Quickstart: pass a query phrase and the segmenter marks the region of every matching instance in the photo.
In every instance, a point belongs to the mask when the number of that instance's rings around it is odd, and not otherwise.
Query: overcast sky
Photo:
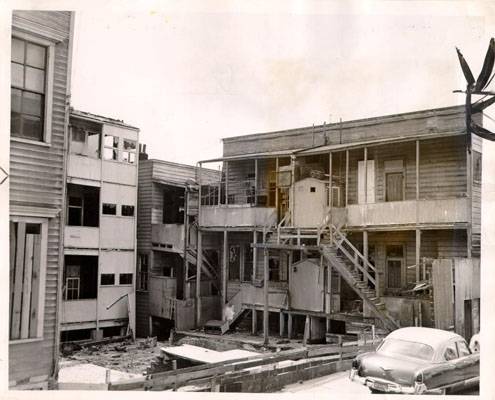
[[[191,3],[183,8],[165,7],[164,2],[140,3],[132,8],[115,7],[115,3],[106,6],[77,9],[72,76],[72,103],[75,108],[120,119],[141,128],[141,142],[147,143],[150,157],[192,164],[200,160],[222,155],[221,138],[332,122],[453,105],[463,101],[463,96],[451,92],[464,86],[454,47],[459,45],[477,77],[493,28],[493,11],[472,2],[379,2],[340,3],[301,1],[285,2],[286,8],[276,7],[277,3],[222,2]]]

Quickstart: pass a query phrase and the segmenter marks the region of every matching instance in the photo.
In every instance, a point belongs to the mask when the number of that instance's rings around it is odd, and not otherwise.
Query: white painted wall
[[[134,251],[102,251],[100,255],[100,273],[135,273],[134,260]],[[116,283],[118,283],[118,277],[116,274]]]
[[[311,178],[307,178],[295,183],[294,198],[294,211],[293,222],[295,227],[316,227],[320,225],[327,210],[327,193],[325,183],[317,179]],[[315,188],[312,193],[311,188]]]
[[[134,249],[135,247],[134,227],[135,219],[134,217],[128,217],[110,216],[102,215],[100,218],[101,242],[101,247],[109,249],[113,248],[126,249]]]

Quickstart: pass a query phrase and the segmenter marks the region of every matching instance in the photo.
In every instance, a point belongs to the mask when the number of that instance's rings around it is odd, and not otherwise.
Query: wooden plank
[[[29,334],[30,311],[31,289],[31,284],[33,264],[34,238],[34,234],[27,234],[26,237],[25,249],[24,266],[23,289],[22,303],[21,314],[21,331],[20,338],[24,339],[28,338]]]
[[[22,291],[24,267],[25,239],[26,225],[23,221],[18,223],[17,238],[16,265],[14,289],[13,309],[12,314],[11,335],[11,339],[19,339],[20,336],[22,296]]]
[[[435,328],[447,330],[452,328],[454,324],[453,315],[453,288],[452,265],[452,260],[448,259],[433,260],[432,268],[434,297]]]
[[[17,240],[15,229],[15,223],[11,221],[9,225],[9,241],[10,249],[9,253],[10,257],[10,261],[9,280],[10,284],[9,286],[10,290],[9,295],[9,321],[12,316],[13,299],[14,289],[14,279],[15,275],[16,255],[16,250]]]
[[[268,333],[269,331],[269,303],[268,305],[269,297],[268,293],[269,285],[269,273],[268,254],[268,250],[266,247],[264,250],[264,284],[263,288],[264,298],[263,321],[263,325],[264,343],[265,345],[269,343]]]
[[[40,336],[42,332],[38,332],[37,325],[39,314],[40,275],[41,271],[40,269],[41,265],[41,235],[34,235],[33,254],[33,267],[32,271],[31,294],[30,322],[29,335],[31,338]],[[62,280],[62,277],[58,278]]]

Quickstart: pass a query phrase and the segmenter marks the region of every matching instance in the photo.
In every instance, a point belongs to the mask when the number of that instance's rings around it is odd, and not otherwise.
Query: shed
[[[294,209],[293,222],[294,226],[304,228],[316,227],[320,225],[327,209],[328,198],[327,189],[327,182],[313,178],[306,178],[299,181],[294,184]]]

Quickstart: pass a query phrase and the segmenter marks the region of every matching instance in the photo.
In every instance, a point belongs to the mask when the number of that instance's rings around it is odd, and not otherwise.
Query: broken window
[[[9,338],[12,340],[42,337],[43,327],[43,316],[40,312],[40,305],[45,294],[41,292],[43,282],[45,278],[46,265],[43,256],[42,248],[47,248],[47,221],[41,222],[35,222],[29,219],[20,218],[10,223],[10,305],[9,312],[10,317]]]
[[[63,299],[68,300],[95,299],[97,296],[97,280],[98,256],[92,256],[66,255],[65,260],[64,276]]]
[[[76,126],[71,127],[72,136],[71,134],[70,153],[97,159],[100,157],[100,134],[97,132],[89,131],[82,127]]]
[[[134,206],[128,205],[122,205],[121,208],[121,215],[124,216],[134,216]]]
[[[23,39],[12,37],[12,43],[11,66],[11,135],[19,137],[39,141],[43,141],[44,137],[44,123],[47,68],[47,47],[41,46]]]
[[[149,263],[149,259],[148,254],[139,254],[138,260],[137,281],[137,289],[140,290],[147,291],[148,289],[148,285]]]
[[[168,186],[163,188],[163,213],[162,222],[165,224],[184,224],[184,189],[177,187]]]
[[[115,274],[111,273],[112,274],[106,273],[102,274],[101,275],[101,285],[114,285],[115,283]]]
[[[125,138],[123,142],[122,161],[130,163],[135,163],[136,159],[136,142],[131,140],[126,139]]]
[[[69,184],[67,186],[67,225],[72,226],[88,226],[95,227],[99,226],[99,188],[88,186]]]
[[[104,159],[107,160],[118,160],[118,156],[119,138],[111,135],[105,134],[104,139]]]
[[[131,273],[120,273],[119,276],[119,285],[132,285],[132,280],[133,274]]]
[[[107,203],[103,203],[102,208],[102,213],[106,215],[116,215],[116,204]]]

